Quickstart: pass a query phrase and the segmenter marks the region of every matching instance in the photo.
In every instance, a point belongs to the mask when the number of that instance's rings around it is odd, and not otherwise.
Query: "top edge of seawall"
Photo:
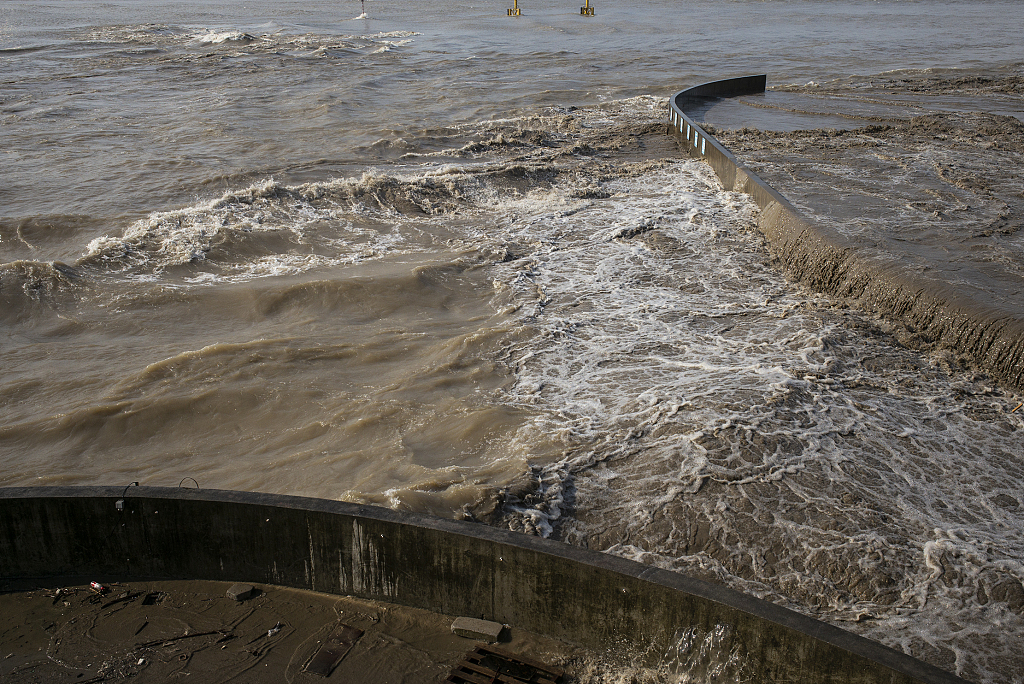
[[[680,91],[673,97],[673,101],[680,105],[689,99],[698,98],[733,97],[744,95],[762,93],[766,91],[767,83],[767,74],[752,75],[719,80],[703,83]]]

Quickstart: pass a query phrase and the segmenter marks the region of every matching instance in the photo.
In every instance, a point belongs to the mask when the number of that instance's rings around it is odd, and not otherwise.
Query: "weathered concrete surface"
[[[826,294],[858,300],[864,307],[910,327],[923,337],[968,356],[980,366],[1016,388],[1024,388],[1024,317],[1018,312],[985,305],[957,292],[949,283],[910,271],[889,261],[868,258],[858,252],[846,238],[802,215],[792,204],[740,162],[729,151],[694,122],[687,112],[699,111],[709,99],[764,92],[766,76],[760,75],[712,82],[681,91],[670,100],[669,129],[689,156],[702,158],[710,164],[726,189],[747,193],[762,210],[758,226],[767,239],[771,253],[782,264],[790,276]]]
[[[122,487],[0,488],[0,580],[85,575],[102,580],[133,577],[220,580],[278,585],[367,598],[504,623],[606,652],[614,651],[671,669],[682,667],[695,674],[714,665],[706,660],[724,655],[742,660],[760,680],[816,683],[951,683],[963,680],[884,646],[730,589],[611,556],[490,527],[320,499],[228,491],[132,487],[121,511],[114,505],[124,491]],[[692,648],[695,636],[714,634],[718,647],[713,654]]]
[[[472,638],[490,643],[496,642],[503,628],[502,624],[486,620],[482,620],[477,618],[459,617],[452,623],[452,632],[462,637]]]

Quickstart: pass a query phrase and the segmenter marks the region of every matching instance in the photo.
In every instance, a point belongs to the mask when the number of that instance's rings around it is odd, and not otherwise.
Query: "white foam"
[[[547,432],[565,440],[566,458],[539,468],[543,506],[521,508],[522,528],[546,535],[558,524],[569,482],[583,521],[565,520],[567,538],[587,543],[592,529],[617,529],[638,545],[612,545],[609,551],[672,569],[701,570],[739,588],[841,622],[920,655],[924,644],[956,656],[960,674],[985,679],[1003,653],[990,643],[982,654],[971,642],[976,636],[1007,645],[1004,633],[1024,634],[1024,619],[990,597],[1024,582],[1019,559],[1024,557],[1020,496],[1012,491],[1024,475],[1016,433],[1024,421],[1008,412],[1018,401],[997,389],[943,370],[941,362],[892,345],[872,324],[793,287],[773,270],[753,228],[754,208],[742,198],[721,190],[706,165],[683,161],[603,184],[608,199],[578,200],[562,185],[493,206],[506,216],[497,238],[529,249],[498,269],[497,297],[506,311],[514,301],[527,334],[507,352],[517,378],[509,400],[540,411]],[[708,520],[713,542],[727,545],[686,550],[694,520]],[[676,511],[671,533],[652,523],[666,506]],[[802,510],[823,512],[808,520]],[[951,623],[972,625],[957,632]]]
[[[243,31],[235,30],[208,30],[194,37],[195,43],[203,45],[213,45],[231,42],[245,42],[257,40],[257,38]]]
[[[216,262],[217,274],[206,272],[184,278],[184,284],[205,285],[292,274],[394,255],[430,244],[448,232],[443,217],[464,194],[477,191],[476,181],[448,167],[402,176],[365,172],[361,177],[287,187],[269,179],[193,206],[166,212],[156,212],[128,227],[121,236],[102,236],[91,241],[79,263],[101,264],[106,272],[121,272],[133,278],[155,278],[171,267]],[[297,251],[251,256],[235,243],[266,235],[268,239],[285,234]],[[407,217],[391,206],[392,200],[414,205],[425,214]],[[440,228],[427,232],[410,224],[435,224]]]

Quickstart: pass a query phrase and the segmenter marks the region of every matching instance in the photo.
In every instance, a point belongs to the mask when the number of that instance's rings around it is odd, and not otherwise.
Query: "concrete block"
[[[251,584],[236,583],[229,588],[226,593],[228,597],[236,601],[244,601],[256,595],[257,591]]]
[[[456,635],[481,640],[490,643],[496,642],[503,628],[503,624],[484,620],[466,617],[459,617],[452,623],[452,630]]]

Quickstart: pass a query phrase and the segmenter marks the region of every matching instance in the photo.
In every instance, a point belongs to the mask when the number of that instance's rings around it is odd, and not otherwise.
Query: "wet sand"
[[[259,586],[257,595],[239,602],[226,595],[231,583],[199,581],[128,581],[110,584],[103,595],[91,590],[87,582],[42,587],[8,584],[0,595],[0,613],[5,619],[0,631],[0,680],[14,684],[45,683],[149,682],[254,683],[358,682],[362,683],[441,682],[479,642],[452,633],[453,617],[379,602],[269,586]],[[596,664],[573,646],[509,626],[503,632],[496,647],[566,670],[565,681],[590,681]],[[327,678],[303,670],[322,644],[343,623],[364,632]]]

